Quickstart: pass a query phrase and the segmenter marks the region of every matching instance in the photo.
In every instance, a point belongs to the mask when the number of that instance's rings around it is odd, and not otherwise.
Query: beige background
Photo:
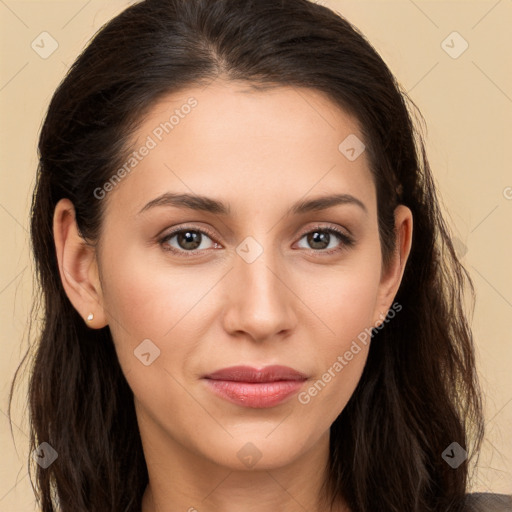
[[[458,249],[476,285],[477,301],[473,323],[477,344],[478,363],[485,394],[487,434],[473,486],[474,490],[512,493],[512,350],[510,321],[512,317],[511,227],[512,215],[512,74],[510,69],[512,0],[446,1],[363,1],[323,0],[325,4],[341,13],[362,30],[379,52],[424,114],[429,131],[427,141],[431,165],[456,238]],[[34,500],[27,472],[26,400],[24,387],[19,388],[15,400],[13,443],[6,415],[8,390],[14,372],[28,344],[26,328],[32,290],[32,275],[28,239],[28,213],[36,166],[36,141],[44,113],[53,92],[71,63],[96,30],[131,2],[98,0],[26,1],[0,0],[0,103],[1,121],[0,130],[0,227],[2,235],[0,262],[0,307],[2,356],[0,360],[0,510],[4,512],[34,511]],[[30,45],[44,37],[49,50],[50,40],[41,32],[47,32],[58,42],[58,48],[45,60]],[[441,44],[454,30],[461,35],[447,38],[449,56]],[[465,44],[469,45],[465,52],[453,59]]]

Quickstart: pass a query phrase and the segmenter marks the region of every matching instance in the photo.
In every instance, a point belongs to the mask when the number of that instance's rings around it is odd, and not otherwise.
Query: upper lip
[[[281,381],[300,380],[305,380],[308,376],[290,367],[278,365],[273,365],[258,369],[248,366],[234,366],[218,370],[205,376],[204,378],[215,380],[235,381],[239,382],[258,383]]]

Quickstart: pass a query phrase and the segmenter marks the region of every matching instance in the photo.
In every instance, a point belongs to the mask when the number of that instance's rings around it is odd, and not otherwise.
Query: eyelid
[[[300,237],[302,237],[307,234],[308,234],[317,230],[322,231],[333,231],[348,238],[353,238],[349,230],[345,228],[342,228],[338,226],[327,223],[323,224],[322,223],[318,223],[311,227],[310,227],[301,232]]]

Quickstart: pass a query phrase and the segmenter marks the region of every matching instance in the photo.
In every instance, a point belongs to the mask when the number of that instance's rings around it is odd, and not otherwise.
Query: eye
[[[165,235],[159,242],[163,249],[180,255],[189,256],[193,256],[205,250],[222,247],[221,245],[213,241],[214,235],[205,229],[200,229],[193,227],[181,227]],[[317,227],[303,234],[299,240],[305,239],[313,252],[328,255],[350,247],[354,244],[354,240],[348,235],[342,231],[333,227],[317,226]],[[206,242],[206,248],[202,243]],[[210,241],[210,246],[206,241]]]
[[[307,243],[313,248],[314,252],[320,252],[323,254],[331,254],[352,246],[354,244],[354,240],[350,236],[338,229],[333,227],[328,227],[318,226],[302,235],[301,239],[306,238]],[[343,243],[336,246],[336,240]],[[334,242],[335,246],[331,246],[331,242]]]
[[[186,227],[184,228],[176,229],[162,238],[159,242],[165,250],[168,250],[175,253],[189,253],[194,254],[199,251],[207,249],[212,247],[204,247],[203,242],[207,239],[211,240],[212,236],[208,231],[190,227]],[[220,245],[214,242],[213,247],[220,247]],[[176,246],[171,243],[175,239]]]

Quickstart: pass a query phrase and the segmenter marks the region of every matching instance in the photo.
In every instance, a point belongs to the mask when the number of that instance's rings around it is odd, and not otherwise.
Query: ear
[[[374,316],[374,326],[383,322],[400,286],[407,260],[409,256],[412,243],[413,219],[411,210],[404,205],[398,205],[395,210],[394,214],[395,218],[395,249],[387,268],[383,268],[381,278]]]
[[[61,199],[56,206],[53,219],[53,231],[60,276],[65,292],[73,306],[91,328],[102,328],[108,323],[104,312],[101,287],[97,264],[95,248],[86,242],[79,233],[76,221],[75,210],[72,202],[68,199]],[[90,314],[94,315],[92,319],[88,320]]]

